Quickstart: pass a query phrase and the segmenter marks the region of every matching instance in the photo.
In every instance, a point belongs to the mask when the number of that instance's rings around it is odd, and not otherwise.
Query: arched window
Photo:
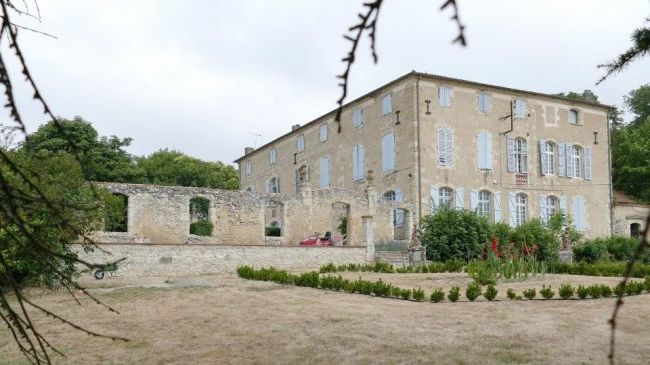
[[[383,198],[384,201],[395,201],[396,199],[396,195],[395,191],[391,190],[384,193]]]
[[[542,175],[555,175],[555,144],[551,142],[547,141],[542,145]]]
[[[555,196],[551,195],[543,196],[542,194],[540,201],[541,206],[540,209],[540,217],[543,222],[547,223],[550,217],[554,214],[559,212],[560,208],[559,203],[559,199]]]
[[[279,193],[280,191],[279,180],[277,177],[273,177],[268,180],[268,187],[267,191],[270,193]]]
[[[515,226],[519,226],[526,222],[528,214],[527,213],[527,197],[524,193],[520,193],[516,195],[515,204]]]
[[[581,147],[576,145],[571,145],[569,151],[569,163],[567,167],[569,171],[568,176],[579,178],[581,175]]]
[[[452,207],[453,197],[453,190],[450,188],[444,187],[446,188],[441,188],[439,194],[439,207],[442,208],[450,208]]]
[[[483,190],[479,192],[478,197],[477,214],[480,216],[485,217],[489,219],[492,217],[492,213],[491,198],[492,194],[488,191]]]
[[[527,173],[527,141],[522,138],[516,138],[514,142],[514,152],[515,172],[520,173]]]

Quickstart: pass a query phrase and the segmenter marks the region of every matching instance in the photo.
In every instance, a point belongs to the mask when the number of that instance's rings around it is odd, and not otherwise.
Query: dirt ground
[[[116,278],[86,282],[97,296],[120,311],[120,316],[109,312],[85,299],[80,307],[64,292],[31,291],[29,295],[37,302],[75,322],[97,331],[128,337],[132,341],[123,343],[89,337],[64,325],[36,314],[38,327],[68,358],[55,357],[55,364],[215,364],[219,363],[344,364],[406,363],[467,364],[517,363],[534,364],[606,364],[610,330],[607,324],[615,299],[555,301],[421,303],[242,280],[233,275],[208,275],[189,278],[153,278],[128,280]],[[642,364],[650,362],[650,294],[627,298],[620,315],[617,337],[617,364]],[[365,279],[379,278],[406,287],[422,287],[429,294],[433,288],[465,284],[468,278],[463,274],[361,274]],[[529,287],[540,287],[543,281],[557,289],[560,283],[585,284],[595,282],[614,284],[617,279],[558,275],[548,275],[544,278],[500,285],[500,298],[508,287],[518,290]],[[0,326],[0,364],[26,364],[17,350],[8,331]],[[359,277],[358,273],[345,273],[352,278]]]

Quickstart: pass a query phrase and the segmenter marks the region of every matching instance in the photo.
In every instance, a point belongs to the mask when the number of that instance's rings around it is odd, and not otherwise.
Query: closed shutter
[[[566,176],[569,177],[575,177],[575,173],[574,175],[575,169],[575,160],[572,155],[573,145],[570,144],[566,144],[566,160],[567,172]]]
[[[405,210],[397,208],[399,209],[395,209],[395,227],[397,227],[398,228],[403,226],[404,222],[404,211]]]
[[[492,169],[492,135],[488,132],[481,132],[477,137],[477,155],[478,167],[479,169],[490,170]]]
[[[582,211],[580,206],[581,204],[581,198],[576,196],[572,198],[573,202],[573,221],[575,229],[579,231],[582,231],[582,217],[581,215]]]
[[[528,162],[528,153],[527,142],[524,138],[521,141],[521,150],[522,168],[520,172],[525,173],[527,172]]]
[[[477,212],[478,202],[478,197],[479,193],[477,190],[471,189],[470,192],[470,207],[471,211],[476,212]]]
[[[270,180],[266,180],[265,183],[265,192],[268,193],[270,192]]]
[[[545,150],[545,145],[546,141],[542,139],[540,140],[539,141],[539,147],[540,165],[541,175],[545,176],[549,174],[548,168],[548,164],[546,159]]]
[[[385,95],[383,99],[383,115],[387,115],[391,113],[392,111],[392,96],[390,95]]]
[[[447,128],[446,131],[446,150],[447,162],[447,166],[453,166],[453,152],[454,148],[453,137],[453,132],[451,128]]]
[[[362,110],[360,109],[358,109],[353,112],[353,124],[356,129],[362,125]]]
[[[439,89],[439,105],[445,107],[450,107],[451,97],[451,90],[449,87],[445,86],[440,86]]]
[[[384,172],[393,171],[395,168],[395,137],[393,133],[385,135],[382,139],[382,169]]]
[[[319,164],[319,173],[320,187],[323,188],[328,188],[329,186],[329,159],[325,157],[324,157],[320,159]]]
[[[439,190],[438,186],[434,185],[431,185],[430,192],[430,211],[432,214],[436,212],[438,208],[439,198]]]
[[[592,179],[592,148],[590,147],[584,147],[584,175],[585,179],[590,180]]]
[[[494,217],[494,221],[497,223],[502,222],[503,218],[502,216],[501,199],[501,192],[495,192],[493,195]]]
[[[509,211],[509,224],[512,228],[516,226],[516,213],[515,209],[516,195],[514,192],[509,192],[509,197],[508,201],[509,203],[508,207]]]
[[[561,177],[566,177],[567,172],[566,155],[566,144],[564,143],[559,143],[558,146],[558,176]]]
[[[403,194],[401,189],[400,188],[396,188],[395,191],[395,201],[400,202],[404,201],[403,200]]]
[[[320,142],[325,142],[328,138],[328,128],[326,124],[324,124],[320,126]]]
[[[464,189],[462,188],[457,188],[455,191],[455,207],[458,209],[464,209]]]
[[[360,179],[364,179],[365,175],[365,169],[364,165],[365,159],[365,149],[364,145],[358,145],[358,163],[359,167],[358,171],[359,175],[358,178]]]
[[[548,220],[547,196],[543,194],[539,194],[539,215],[542,222],[546,223]]]
[[[562,214],[566,216],[567,212],[567,197],[565,196],[561,196],[560,199],[560,210],[562,213]]]
[[[352,166],[353,170],[352,174],[354,180],[357,180],[359,175],[359,165],[358,160],[359,162],[358,146],[360,145],[356,145],[353,147],[352,160]]]
[[[507,171],[510,172],[514,172],[516,168],[515,165],[515,161],[514,140],[512,137],[508,136],[506,139],[507,143],[507,154],[508,158],[507,165]]]

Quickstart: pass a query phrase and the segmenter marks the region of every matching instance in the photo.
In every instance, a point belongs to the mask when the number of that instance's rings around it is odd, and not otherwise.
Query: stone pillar
[[[303,214],[305,214],[306,222],[306,226],[307,232],[303,233],[313,233],[313,216],[312,197],[312,193],[310,185],[308,181],[303,181],[299,183],[299,187],[300,197],[302,202],[303,208]]]
[[[374,261],[375,249],[374,243],[373,224],[373,219],[372,215],[366,215],[362,217],[362,229],[363,243],[366,248],[366,261]]]

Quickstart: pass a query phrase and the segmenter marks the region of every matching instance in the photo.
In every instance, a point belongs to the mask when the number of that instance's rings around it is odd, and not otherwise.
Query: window
[[[441,208],[450,208],[452,207],[453,197],[453,190],[450,188],[441,188],[439,192],[439,202],[438,206]]]
[[[577,110],[575,109],[570,109],[569,112],[569,122],[572,124],[579,124],[579,114]]]
[[[280,192],[279,179],[278,177],[271,177],[267,182],[267,192],[272,193],[278,193]]]
[[[453,132],[451,128],[441,127],[438,130],[438,165],[441,167],[448,167],[453,166]]]
[[[515,206],[515,226],[519,226],[526,222],[527,218],[527,198],[525,194],[521,193],[516,195]]]
[[[439,87],[439,104],[440,106],[450,108],[451,104],[451,91],[450,87],[444,85]]]
[[[247,192],[254,192],[254,188],[252,186],[248,186],[246,189]]]
[[[477,137],[477,154],[478,168],[482,170],[492,170],[492,164],[493,160],[492,155],[492,135],[488,132],[481,132]]]
[[[353,147],[352,166],[353,164],[353,179],[356,181],[364,179],[364,145],[358,144]]]
[[[579,178],[581,175],[581,148],[576,145],[569,145],[568,152],[567,175],[569,177]]]
[[[490,106],[490,100],[489,95],[485,92],[480,92],[478,96],[478,110],[483,113],[487,114],[489,112]]]
[[[298,152],[303,152],[305,148],[305,143],[304,134],[300,134],[297,138],[297,142],[296,145]]]
[[[555,175],[555,146],[552,142],[548,141],[540,140],[541,171],[542,175]]]
[[[390,190],[392,191],[387,191],[383,196],[383,200],[388,202],[395,201],[396,201],[396,195],[395,191],[394,191]]]
[[[405,212],[407,212],[403,209],[399,208],[394,210],[394,227],[397,228],[401,228],[404,226],[405,216]]]
[[[329,159],[326,157],[322,157],[319,161],[319,178],[320,188],[329,188],[330,184],[329,179]]]
[[[527,143],[525,139],[521,138],[516,138],[514,141],[514,168],[515,166],[514,172],[519,173],[527,173]]]
[[[246,166],[245,171],[246,175],[251,175],[252,173],[252,162],[253,161],[249,160],[246,162]]]
[[[527,113],[527,106],[525,101],[521,99],[516,99],[515,102],[515,117],[518,118],[525,118]]]
[[[389,115],[392,111],[392,95],[388,94],[389,95],[385,95],[382,100],[382,106],[383,114],[384,116]]]
[[[324,142],[327,141],[328,137],[328,126],[325,124],[324,124],[320,126],[319,131],[319,138],[320,142]]]
[[[385,135],[382,139],[382,168],[383,172],[391,172],[395,170],[395,137],[394,133],[390,133]]]
[[[540,218],[543,223],[547,223],[552,215],[560,211],[560,202],[558,198],[552,195],[540,195]]]
[[[353,126],[356,128],[358,128],[362,126],[363,122],[363,114],[362,109],[357,109],[353,111]]]
[[[277,161],[277,152],[276,148],[271,148],[269,152],[269,156],[270,164],[275,164]]]
[[[491,218],[492,214],[491,213],[491,203],[492,197],[490,192],[483,190],[478,193],[478,203],[476,212],[480,216],[488,218]]]

